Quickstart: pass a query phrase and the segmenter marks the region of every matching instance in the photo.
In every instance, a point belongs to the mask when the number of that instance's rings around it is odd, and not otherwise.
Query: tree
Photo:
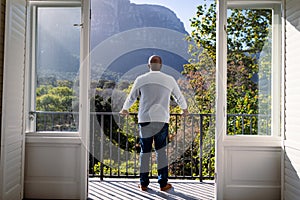
[[[36,93],[37,97],[36,98],[36,110],[41,111],[58,111],[63,112],[61,111],[67,112],[67,111],[71,112],[73,110],[72,103],[72,102],[76,100],[77,98],[74,91],[70,88],[66,86],[62,86],[54,87],[51,85],[41,85],[41,86],[37,88]]]
[[[74,111],[78,110],[78,98],[75,93],[75,92],[71,87],[72,83],[69,81],[58,81],[54,84],[58,86],[48,85],[40,85],[36,90],[36,111],[42,111],[41,113],[37,112],[36,121],[36,127],[37,131],[52,131],[56,130],[60,131],[64,130],[65,131],[72,131],[77,130],[78,122],[78,118],[76,114],[73,114]]]
[[[234,9],[228,11],[227,26],[227,54],[227,112],[235,114],[258,114],[258,101],[264,102],[267,106],[270,102],[270,94],[264,94],[259,91],[259,87],[257,79],[271,80],[271,72],[270,68],[271,64],[271,37],[272,11],[268,9]],[[214,83],[215,66],[211,67],[210,62],[216,63],[216,2],[210,4],[206,3],[199,6],[195,17],[191,19],[191,26],[193,30],[190,36],[186,37],[188,41],[192,42],[189,49],[193,58],[190,64],[184,66],[184,72],[190,80],[190,83],[193,84],[194,80],[204,80],[196,90],[196,95],[195,99],[200,107],[212,108],[214,104],[211,100],[215,93]],[[209,90],[200,86],[204,85],[210,85]],[[214,111],[211,108],[209,111]]]

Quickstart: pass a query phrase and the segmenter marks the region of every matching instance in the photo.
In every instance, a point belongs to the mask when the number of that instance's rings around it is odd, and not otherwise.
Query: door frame
[[[82,20],[80,25],[81,27],[81,31],[80,60],[80,91],[79,122],[79,134],[81,138],[81,159],[82,157],[81,164],[81,182],[80,186],[81,190],[81,199],[86,199],[88,196],[88,160],[89,140],[90,106],[89,100],[90,78],[90,19],[90,0],[82,0]]]
[[[227,84],[226,83],[227,79],[226,74],[226,65],[227,67],[226,60],[227,51],[226,34],[226,25],[227,13],[226,15],[227,0],[217,0],[217,7],[216,41],[216,116],[215,147],[216,151],[215,182],[216,183],[215,190],[216,199],[223,199],[224,187],[223,181],[224,179],[224,148],[223,143],[226,130],[226,88]]]

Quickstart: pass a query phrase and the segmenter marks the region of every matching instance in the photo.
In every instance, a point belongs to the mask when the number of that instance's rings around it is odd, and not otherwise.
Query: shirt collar
[[[161,73],[161,71],[154,71],[150,70],[149,73]]]

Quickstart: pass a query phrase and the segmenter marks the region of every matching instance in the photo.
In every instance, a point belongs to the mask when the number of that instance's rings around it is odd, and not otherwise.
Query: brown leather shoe
[[[139,184],[138,187],[143,191],[147,191],[148,187],[147,186],[143,186]]]
[[[160,187],[160,191],[167,191],[171,189],[172,187],[173,186],[169,183],[167,183],[167,185],[161,188]]]

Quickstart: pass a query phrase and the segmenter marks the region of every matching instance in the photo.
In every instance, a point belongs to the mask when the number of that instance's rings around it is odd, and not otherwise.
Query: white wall
[[[284,188],[283,188],[285,200],[292,200],[299,199],[300,193],[300,122],[300,75],[299,55],[300,51],[300,0],[286,0],[286,25],[285,29],[286,38],[285,42],[286,58],[285,62],[286,66],[285,89],[286,87],[285,106],[285,139],[284,143],[285,149],[284,166]]]

